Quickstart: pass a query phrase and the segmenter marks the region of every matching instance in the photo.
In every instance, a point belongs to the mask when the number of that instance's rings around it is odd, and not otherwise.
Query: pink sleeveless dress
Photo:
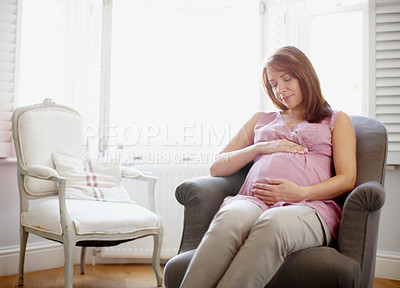
[[[311,123],[304,121],[297,125],[293,131],[291,131],[279,112],[262,113],[254,129],[254,143],[274,140],[279,139],[287,139],[307,148],[309,152],[304,154],[294,153],[287,153],[281,152],[269,154],[263,154],[259,155],[254,159],[254,163],[249,172],[242,187],[236,196],[225,198],[223,206],[235,200],[249,200],[256,204],[265,211],[270,208],[288,205],[301,205],[308,206],[318,211],[326,223],[335,239],[337,235],[337,231],[340,224],[341,212],[340,208],[333,200],[313,201],[302,201],[297,203],[279,202],[271,206],[266,204],[254,196],[251,191],[254,183],[266,183],[266,178],[286,179],[301,186],[313,185],[328,179],[332,177],[333,166],[332,153],[332,133],[334,125],[340,111],[334,111],[332,116],[326,118],[322,121],[318,123]]]

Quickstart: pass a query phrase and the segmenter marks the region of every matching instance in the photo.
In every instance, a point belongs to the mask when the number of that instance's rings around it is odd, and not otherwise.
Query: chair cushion
[[[66,178],[66,197],[70,199],[95,200],[117,202],[126,202],[131,200],[127,192],[121,184],[122,176],[120,164],[115,162],[102,162],[99,160],[95,160],[87,159],[83,160],[65,155],[53,153],[53,159],[55,168],[59,175]]]
[[[154,228],[159,226],[158,216],[154,213],[134,203],[124,203],[69,199],[65,201],[68,213],[73,223],[77,235],[94,234],[120,234],[134,232],[143,229]],[[21,225],[35,229],[50,232],[61,235],[62,231],[60,221],[59,206],[59,202],[58,198],[52,198],[39,203],[34,206],[28,211],[21,214]]]
[[[361,272],[359,263],[355,260],[342,254],[334,248],[330,247],[314,247],[299,251],[288,256],[285,260],[282,265],[265,288],[317,288],[321,287],[325,288],[352,287],[367,287],[365,286],[360,286]]]

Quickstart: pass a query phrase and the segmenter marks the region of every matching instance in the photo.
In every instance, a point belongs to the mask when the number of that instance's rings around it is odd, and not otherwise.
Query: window
[[[88,141],[94,142],[93,149],[97,149],[97,139],[92,139],[98,134],[100,82],[100,60],[101,12],[102,1],[94,0],[46,0],[24,1],[20,0],[19,6],[22,7],[21,48],[19,95],[16,105],[21,106],[40,103],[46,98],[51,98],[58,104],[69,106],[79,111],[87,126]]]
[[[366,1],[346,1],[324,0],[285,1],[271,0],[266,3],[271,7],[266,9],[280,12],[266,15],[272,23],[264,32],[264,37],[271,37],[267,34],[273,35],[282,34],[269,42],[267,54],[279,47],[285,45],[294,45],[303,50],[309,57],[315,68],[320,80],[324,96],[334,109],[342,110],[350,114],[366,114],[367,97],[362,98],[366,91],[366,83],[365,62],[367,50],[363,47],[367,47],[367,30],[364,26],[366,17],[367,5]]]
[[[260,74],[258,43],[259,30],[257,1],[180,1],[174,0],[144,1],[114,0],[112,10],[112,33],[110,71],[111,75],[110,92],[108,148],[122,147],[134,158],[142,157],[142,161],[154,161],[154,152],[165,153],[164,160],[168,162],[169,153],[179,153],[178,157],[173,156],[175,160],[181,161],[200,160],[194,154],[204,153],[208,162],[212,159],[212,154],[218,152],[249,117],[259,109],[259,84]]]
[[[202,163],[209,163],[216,152],[220,150],[251,114],[260,109],[258,35],[258,1],[186,1],[172,0],[166,1],[39,0],[33,2],[24,0],[21,59],[21,91],[18,106],[42,102],[44,98],[51,98],[60,104],[70,106],[78,110],[86,121],[89,148],[92,152],[102,148],[97,142],[105,144],[107,151],[113,153],[119,148],[124,148],[129,157],[149,162],[156,153],[179,153],[173,158],[177,161],[188,161],[199,153],[203,153]]]
[[[362,103],[363,105],[362,96],[365,90],[363,87],[363,73],[364,68],[363,61],[365,36],[363,32],[363,11],[355,11],[353,12],[340,12],[332,14],[318,14],[311,17],[310,32],[310,57],[322,82],[322,87],[324,96],[333,108],[342,110],[349,114],[363,115]]]
[[[65,103],[65,68],[64,56],[66,51],[66,39],[64,31],[63,10],[63,5],[61,2],[52,0],[38,0],[34,1],[24,1],[23,17],[21,30],[22,34],[20,85],[18,106],[23,106],[42,102],[44,98],[51,98],[59,103],[72,104],[70,103]],[[41,13],[45,6],[48,13]]]
[[[96,151],[98,138],[106,142],[108,149],[125,148],[121,151],[141,153],[152,150],[216,153],[240,126],[256,109],[271,109],[266,98],[260,95],[260,62],[276,48],[286,44],[298,46],[309,55],[319,74],[325,96],[335,109],[343,110],[351,114],[362,114],[376,118],[385,124],[389,132],[389,149],[388,164],[400,165],[399,94],[399,4],[389,0],[310,0],[296,1],[276,0],[250,1],[220,0],[216,1],[144,0],[48,0],[24,1],[22,38],[17,34],[20,23],[22,0],[8,0],[0,6],[1,16],[0,40],[2,44],[0,50],[0,113],[2,117],[10,114],[9,105],[3,103],[9,100],[17,105],[36,103],[47,97],[54,98],[59,103],[71,106],[79,110],[86,120],[91,140]],[[18,38],[22,39],[21,76],[18,72]],[[110,15],[106,13],[105,7],[112,7]],[[10,127],[0,120],[0,127]]]
[[[383,123],[387,128],[389,137],[388,156],[388,164],[400,165],[400,120],[399,113],[400,109],[399,90],[400,76],[399,72],[400,64],[399,59],[400,5],[388,0],[378,0],[374,1],[360,0],[345,1],[341,0],[314,0],[290,1],[268,0],[267,5],[268,26],[264,32],[264,38],[269,38],[266,47],[270,49],[283,45],[294,45],[299,47],[308,54],[319,75],[324,96],[334,109],[342,110],[350,114],[361,114],[375,118]],[[280,37],[273,37],[265,35],[276,35],[280,33]],[[278,13],[271,13],[271,10]]]

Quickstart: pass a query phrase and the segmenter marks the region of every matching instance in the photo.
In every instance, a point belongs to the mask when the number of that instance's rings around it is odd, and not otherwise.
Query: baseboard
[[[25,263],[24,272],[29,272],[61,267],[64,265],[64,254],[62,245],[58,243],[49,241],[44,242],[28,244],[25,257]],[[19,246],[10,246],[8,247],[0,247],[0,276],[4,276],[18,274],[19,252]],[[74,259],[77,259],[76,255]]]
[[[24,271],[25,273],[55,268],[64,266],[64,253],[62,244],[50,241],[42,241],[44,242],[28,244],[25,257],[25,264]],[[0,247],[0,276],[5,276],[18,274],[19,252],[19,246],[10,246],[8,247]],[[137,263],[141,264],[146,263],[151,263],[151,258],[145,259],[147,258],[104,258],[100,257],[99,253],[93,253],[93,249],[89,248],[86,255],[86,263],[94,265],[97,264],[120,264]],[[79,247],[75,249],[74,260],[74,264],[80,263],[80,256],[81,248]],[[169,259],[161,259],[161,264],[165,264]]]
[[[400,253],[386,252],[382,252],[378,251],[376,259],[376,264],[375,277],[390,279],[396,280],[400,280]]]

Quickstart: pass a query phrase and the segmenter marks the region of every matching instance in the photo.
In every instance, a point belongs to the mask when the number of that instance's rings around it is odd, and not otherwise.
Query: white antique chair
[[[20,194],[20,252],[18,285],[23,285],[24,261],[27,242],[29,233],[62,243],[64,250],[64,275],[65,287],[73,287],[73,258],[75,246],[82,246],[81,263],[81,273],[84,274],[85,247],[111,246],[147,236],[154,236],[154,247],[152,263],[158,286],[162,286],[162,276],[160,268],[160,254],[163,232],[161,220],[156,208],[154,198],[154,189],[157,179],[132,168],[122,167],[118,164],[100,163],[85,160],[85,145],[82,119],[74,109],[55,104],[51,99],[45,99],[44,103],[16,109],[13,114],[13,138],[15,145],[18,163],[18,182]],[[122,176],[147,182],[150,207],[151,211],[134,203],[120,184]],[[79,198],[81,188],[86,190]],[[82,188],[82,178],[85,182]],[[40,201],[30,201],[38,198]]]

